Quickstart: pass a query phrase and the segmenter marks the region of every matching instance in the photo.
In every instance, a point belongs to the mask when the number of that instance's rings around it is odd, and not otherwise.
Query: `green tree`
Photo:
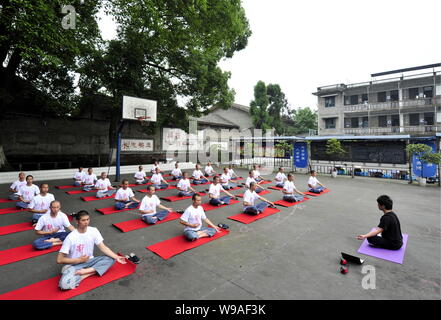
[[[264,133],[271,128],[271,120],[268,111],[269,99],[266,84],[262,81],[258,81],[254,88],[254,100],[250,102],[250,111],[251,117],[254,127],[258,129],[262,129],[263,133]]]
[[[330,157],[334,157],[334,169],[335,167],[335,157],[341,156],[342,154],[346,153],[346,151],[341,145],[340,141],[334,138],[330,138],[332,139],[327,140],[326,149],[326,154],[332,156]]]
[[[284,134],[285,130],[282,120],[282,114],[288,110],[288,102],[283,92],[278,84],[269,84],[267,87],[267,91],[269,102],[268,113],[270,117],[271,126],[275,129],[277,135],[281,135]]]
[[[439,153],[433,152],[432,147],[429,146],[425,144],[408,144],[406,147],[406,151],[409,157],[409,163],[413,162],[412,161],[412,155],[415,155],[420,161],[423,164],[421,170],[421,177],[424,178],[424,173],[423,169],[425,164],[432,163],[430,164],[440,165],[441,163],[441,154]]]
[[[308,107],[302,108],[290,110],[288,114],[282,118],[283,120],[285,128],[285,135],[296,135],[301,134],[308,133],[310,129],[317,130],[317,119],[318,119],[316,111],[313,111]]]

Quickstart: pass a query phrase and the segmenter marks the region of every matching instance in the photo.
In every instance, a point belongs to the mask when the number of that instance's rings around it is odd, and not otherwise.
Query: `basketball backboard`
[[[151,121],[156,122],[157,116],[157,102],[152,100],[144,99],[133,97],[127,96],[123,96],[122,118],[126,120],[134,120]]]

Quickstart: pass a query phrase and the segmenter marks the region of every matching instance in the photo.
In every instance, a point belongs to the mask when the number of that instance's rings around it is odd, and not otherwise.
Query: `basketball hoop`
[[[150,116],[139,116],[141,117],[137,117],[137,119],[140,123],[143,126],[147,126],[148,122],[148,121],[150,118]]]

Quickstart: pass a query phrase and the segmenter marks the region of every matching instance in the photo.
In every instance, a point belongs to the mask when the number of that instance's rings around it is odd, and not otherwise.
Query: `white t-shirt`
[[[222,185],[218,183],[217,185],[213,184],[211,184],[209,190],[209,194],[213,195],[214,197],[218,198],[220,197],[220,193],[222,189]]]
[[[179,181],[177,185],[177,188],[183,189],[184,191],[188,191],[190,186],[190,182],[189,179],[183,179],[179,180]]]
[[[29,186],[25,185],[23,187],[22,185],[17,193],[17,195],[21,196],[25,201],[31,201],[34,197],[40,193],[40,190],[38,186],[34,185]]]
[[[55,200],[54,195],[50,193],[47,193],[44,197],[40,194],[39,194],[33,198],[28,206],[29,209],[32,209],[40,211],[44,210],[48,211],[50,207],[50,203]]]
[[[313,176],[310,176],[309,180],[308,181],[308,185],[312,185],[314,189],[316,187],[317,187],[319,182],[317,178]]]
[[[103,190],[107,191],[110,186],[111,188],[111,183],[109,179],[107,178],[104,179],[104,180],[100,178],[96,183],[95,186],[96,189]]]
[[[176,168],[172,170],[171,175],[176,176],[182,176],[182,172],[180,168]]]
[[[160,184],[163,179],[162,174],[160,173],[156,174],[156,173],[152,175],[151,179],[150,179],[153,184]]]
[[[131,197],[134,197],[134,194],[131,188],[129,187],[125,190],[122,188],[118,189],[115,196],[115,200],[128,201],[129,201]]]
[[[260,172],[258,170],[254,170],[253,172],[253,176],[255,179],[259,177],[260,176]]]
[[[204,175],[203,174],[201,171],[202,170],[194,170],[192,176],[194,177],[192,178],[199,179]]]
[[[145,171],[140,171],[136,172],[134,176],[137,181],[143,181],[146,176],[146,175]]]
[[[220,178],[222,184],[227,184],[231,178],[231,176],[227,173],[228,174],[223,173]]]
[[[211,166],[206,166],[204,170],[206,174],[211,174],[213,171],[213,167]]]
[[[196,208],[195,209],[193,205],[190,205],[181,216],[181,220],[190,224],[199,224],[198,227],[193,228],[188,226],[185,227],[184,231],[191,230],[197,231],[201,229],[202,227],[202,220],[206,219],[206,216],[204,210],[201,205]]]
[[[91,175],[87,174],[85,174],[83,180],[82,180],[85,185],[94,185],[94,184],[97,179],[96,175],[92,173]]]
[[[83,181],[84,177],[87,174],[83,171],[78,171],[74,174],[74,179],[77,181],[81,181],[79,182]]]
[[[286,181],[285,182],[283,188],[286,192],[293,193],[296,188],[293,182],[288,180]]]
[[[233,177],[235,173],[233,169],[228,169],[228,174],[230,177],[231,179]]]
[[[85,233],[81,233],[76,229],[70,233],[65,239],[60,250],[61,253],[67,254],[67,258],[71,258],[73,259],[81,257],[83,255],[87,255],[91,260],[93,257],[94,245],[98,245],[103,242],[103,238],[98,229],[97,228],[88,226]]]
[[[20,181],[21,180],[17,180],[15,181],[11,184],[10,189],[16,190],[16,195],[18,191],[22,186],[23,186],[27,184],[26,180]]]
[[[159,168],[159,165],[153,165],[153,166],[151,170],[152,173],[156,173],[156,168]]]
[[[160,203],[160,199],[155,195],[150,196],[152,197],[146,196],[144,197],[142,201],[139,209],[144,211],[153,210],[153,212],[151,213],[146,214],[148,215],[154,215],[156,212],[156,208]]]
[[[282,182],[285,180],[287,180],[287,178],[285,174],[286,173],[279,172],[276,176],[275,178],[277,180],[275,181]]]
[[[48,212],[40,217],[35,228],[35,230],[39,231],[43,231],[46,232],[56,228],[59,228],[58,232],[65,232],[65,227],[67,228],[71,226],[71,225],[68,219],[67,215],[60,211],[59,210],[56,217],[52,217],[50,212]]]
[[[256,182],[256,180],[254,178],[250,177],[248,177],[245,183],[245,184],[248,188],[250,187],[250,183],[253,182],[257,183]]]
[[[244,202],[250,203],[252,207],[253,206],[255,201],[256,200],[260,198],[258,194],[255,191],[251,192],[251,190],[247,190],[244,194],[243,198]]]

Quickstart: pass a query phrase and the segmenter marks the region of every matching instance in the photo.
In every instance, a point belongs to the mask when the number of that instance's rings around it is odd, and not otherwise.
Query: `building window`
[[[386,102],[386,92],[378,92],[377,95],[377,102]]]
[[[362,94],[362,103],[368,102],[368,94]]]
[[[368,128],[369,126],[369,124],[368,117],[363,117],[362,120],[362,127],[364,128]]]
[[[354,105],[358,104],[358,95],[353,95],[349,96],[345,96],[345,99],[344,104],[347,105]]]
[[[395,114],[391,115],[391,125],[394,127],[399,127],[400,125],[399,115],[398,114]]]
[[[323,120],[325,120],[325,128],[328,129],[335,129],[336,125],[336,118],[328,118]]]
[[[412,126],[416,126],[420,125],[419,117],[420,117],[419,113],[412,113],[414,114],[409,114],[409,124]]]
[[[424,124],[427,125],[434,125],[434,113],[424,113]]]
[[[409,99],[417,99],[417,98],[419,94],[419,88],[411,88],[408,90],[409,94]]]
[[[358,128],[359,126],[358,118],[357,117],[355,118],[351,118],[351,128]]]
[[[335,96],[331,96],[333,97],[325,97],[325,107],[335,107]]]
[[[399,101],[399,91],[397,90],[392,90],[390,93],[390,97],[391,101]]]
[[[423,90],[423,94],[425,98],[432,98],[433,96],[433,87],[431,86],[427,87],[424,87]]]
[[[387,127],[387,116],[378,116],[378,126],[381,127]]]
[[[345,118],[344,121],[344,127],[346,128],[350,128],[351,126],[351,118]]]

